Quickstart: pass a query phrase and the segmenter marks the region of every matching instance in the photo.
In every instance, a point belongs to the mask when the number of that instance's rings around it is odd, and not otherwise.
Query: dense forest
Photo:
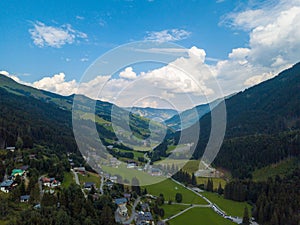
[[[231,199],[237,201],[248,201],[254,204],[254,209],[252,213],[254,217],[260,224],[269,225],[283,225],[287,224],[292,225],[299,225],[300,223],[300,174],[300,167],[295,170],[281,179],[278,175],[275,179],[270,178],[265,182],[254,182],[250,180],[239,180],[233,181],[227,184],[224,191],[225,198]]]

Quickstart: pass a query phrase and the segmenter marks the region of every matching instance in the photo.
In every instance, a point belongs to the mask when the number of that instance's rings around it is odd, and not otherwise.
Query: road
[[[80,186],[81,186],[79,181],[78,174],[72,169],[70,170],[73,172],[76,184]],[[84,197],[87,198],[87,196],[83,189],[81,189],[83,194],[84,194]]]
[[[38,180],[39,187],[40,193],[40,201],[42,201],[43,195],[44,193],[42,187],[42,183],[41,179],[46,175],[43,175],[39,177]]]
[[[104,192],[103,191],[104,180],[104,176],[102,175],[100,175],[101,177],[100,189],[98,190],[100,190],[100,194],[103,195]]]
[[[144,155],[144,158],[147,162],[144,167],[144,171],[147,171],[149,168],[151,161],[151,160],[147,155],[147,151]]]

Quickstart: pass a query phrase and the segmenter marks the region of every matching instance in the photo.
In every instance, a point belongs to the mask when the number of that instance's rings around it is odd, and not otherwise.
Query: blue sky
[[[56,74],[56,82],[60,84],[67,82],[72,93],[71,85],[78,83],[83,74],[91,63],[106,52],[120,45],[136,41],[149,40],[163,42],[171,41],[190,50],[194,46],[205,51],[205,63],[219,80],[225,95],[240,90],[274,76],[278,71],[289,66],[297,61],[299,24],[295,22],[299,16],[299,0],[286,1],[282,0],[254,1],[215,0],[201,1],[160,1],[156,0],[150,1],[143,0],[121,1],[26,1],[0,1],[0,23],[1,27],[0,46],[1,51],[0,60],[0,70],[26,84],[62,94],[71,94],[60,90],[54,80],[50,80],[54,86],[50,87],[42,83],[34,83],[46,77],[53,78]],[[138,78],[142,69],[135,71],[133,67],[133,72]],[[292,29],[284,30],[290,24],[294,25]],[[241,72],[249,75],[240,76]],[[178,94],[178,90],[171,93]],[[197,103],[203,102],[202,98]],[[114,100],[107,98],[110,102]]]

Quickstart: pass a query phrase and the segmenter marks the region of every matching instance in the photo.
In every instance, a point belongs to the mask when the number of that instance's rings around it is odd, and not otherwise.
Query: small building
[[[14,147],[6,147],[6,150],[13,152],[14,152],[16,148]]]
[[[44,186],[52,188],[57,187],[61,185],[61,183],[54,178],[51,178],[43,177],[42,176],[41,181],[43,185]]]
[[[152,168],[150,172],[152,176],[161,176],[162,175],[162,171],[160,169],[156,168]]]
[[[82,174],[86,174],[86,171],[85,167],[76,167],[75,166],[74,171],[79,173]]]
[[[151,212],[139,212],[136,218],[136,223],[137,225],[141,225],[152,224],[153,220],[153,216],[152,216]]]
[[[84,189],[88,190],[88,191],[92,190],[92,187],[96,188],[95,187],[95,183],[93,182],[85,182],[84,185]]]
[[[126,206],[127,204],[127,199],[125,198],[117,198],[119,199],[115,199],[115,202],[118,206],[117,212],[123,217],[127,217],[128,215],[128,211]]]
[[[109,179],[114,183],[116,183],[118,178],[116,177],[118,176],[111,176]]]
[[[142,203],[141,206],[141,210],[144,212],[150,211],[150,208],[148,203]]]
[[[30,198],[30,195],[22,195],[20,198],[20,202],[24,202],[22,203],[27,202],[28,202]]]
[[[135,162],[131,162],[127,164],[127,168],[136,168],[136,166],[137,166]]]
[[[21,169],[13,169],[12,173],[11,174],[12,177],[22,176],[21,177],[25,174],[25,171]]]
[[[14,185],[14,181],[12,180],[5,180],[7,181],[3,181],[0,185],[0,189],[2,192],[9,193],[13,188],[13,187],[17,185]]]

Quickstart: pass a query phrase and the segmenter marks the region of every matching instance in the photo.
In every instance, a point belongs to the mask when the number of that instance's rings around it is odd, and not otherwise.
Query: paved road
[[[80,185],[79,178],[78,179],[78,174],[72,169],[70,170],[73,172],[76,184],[79,185]]]
[[[104,176],[103,175],[99,175],[101,176],[101,182],[100,187],[99,191],[100,189],[100,193],[102,196],[104,192],[103,191],[104,180]]]
[[[72,169],[70,170],[73,172],[76,184],[80,186],[79,177],[78,179],[78,174]],[[87,196],[83,189],[81,189],[83,194],[84,194],[84,197],[87,198]]]
[[[41,179],[46,175],[43,175],[39,177],[38,180],[39,187],[40,193],[40,201],[42,201],[43,195],[44,193],[42,187],[42,183]]]

